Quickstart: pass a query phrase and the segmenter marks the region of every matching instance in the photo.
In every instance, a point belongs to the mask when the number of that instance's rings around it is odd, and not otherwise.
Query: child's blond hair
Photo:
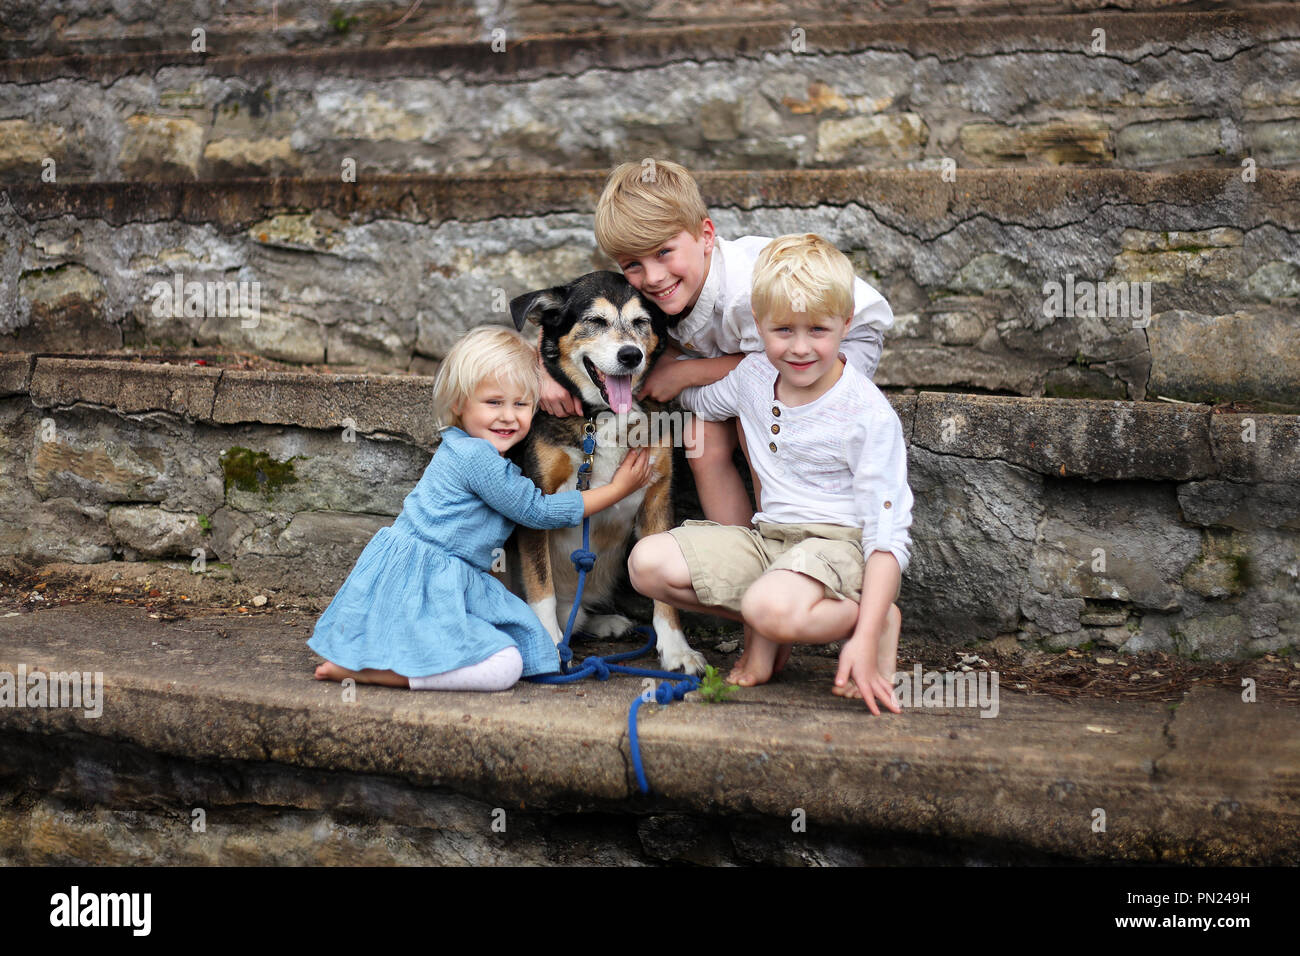
[[[594,220],[595,239],[604,253],[617,263],[653,252],[684,230],[698,240],[708,213],[695,180],[683,166],[672,161],[647,158],[638,163],[628,161],[616,167],[609,176],[597,204]]]
[[[453,411],[453,407],[469,399],[484,380],[495,379],[504,387],[520,389],[536,409],[540,392],[538,356],[535,348],[516,332],[505,327],[488,325],[470,330],[452,346],[438,369],[434,385],[434,410],[439,429],[462,425],[461,417]]]
[[[831,243],[816,234],[789,234],[774,239],[761,250],[753,269],[751,303],[756,322],[776,321],[794,314],[808,314],[811,318],[849,320],[854,314],[854,272],[850,260]]]

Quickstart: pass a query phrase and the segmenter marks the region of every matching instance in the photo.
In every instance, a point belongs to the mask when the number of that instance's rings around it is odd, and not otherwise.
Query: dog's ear
[[[512,318],[517,331],[522,331],[525,322],[530,321],[538,325],[545,324],[547,320],[554,320],[562,313],[567,294],[568,286],[557,286],[551,288],[525,293],[511,300],[510,306]]]

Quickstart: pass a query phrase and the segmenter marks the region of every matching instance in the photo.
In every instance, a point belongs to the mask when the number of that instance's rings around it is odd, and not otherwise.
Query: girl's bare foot
[[[315,668],[314,679],[341,681],[350,677],[356,682],[398,687],[409,687],[408,678],[391,670],[364,669],[360,671],[353,671],[339,666],[331,662],[327,661]]]

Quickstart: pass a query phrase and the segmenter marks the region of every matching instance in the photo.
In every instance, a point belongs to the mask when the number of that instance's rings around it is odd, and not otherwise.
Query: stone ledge
[[[1219,211],[1241,230],[1267,223],[1291,230],[1300,230],[1299,171],[1258,170],[1256,182],[1243,183],[1237,170],[1209,169],[1167,173],[1074,168],[1070,169],[960,169],[955,183],[944,183],[933,170],[695,171],[706,207],[742,209],[866,205],[887,225],[924,240],[952,231],[954,224],[980,216],[1034,228],[1057,227],[1085,219],[1107,206],[1162,206],[1161,229],[1203,229],[1207,208]],[[381,219],[434,224],[452,221],[472,222],[593,210],[609,171],[593,171],[365,176],[360,183],[301,177],[190,182],[100,182],[57,184],[11,184],[0,187],[0,209],[7,197],[18,217],[32,223],[66,216],[103,220],[111,224],[169,221],[212,224],[233,231],[250,227],[281,211],[326,211],[356,224]]]
[[[1198,688],[1173,713],[1162,703],[1050,700],[1001,689],[998,717],[984,720],[974,710],[923,708],[873,719],[860,701],[839,700],[826,693],[832,661],[802,657],[786,679],[716,708],[694,703],[646,708],[639,724],[643,754],[656,805],[712,815],[755,814],[786,820],[799,807],[814,824],[1015,843],[1085,859],[1199,863],[1295,863],[1300,857],[1300,723],[1296,709],[1268,703],[1245,704],[1233,690]],[[143,609],[84,604],[0,619],[0,670],[102,671],[105,683],[102,717],[61,709],[0,708],[0,730],[34,736],[82,733],[194,760],[239,761],[384,775],[417,787],[442,787],[509,807],[574,810],[575,805],[644,808],[629,761],[625,713],[641,684],[634,678],[556,688],[523,684],[503,694],[425,694],[363,685],[346,705],[337,684],[312,681],[306,628],[273,617],[188,619],[185,628],[151,620]],[[1091,831],[1096,807],[1107,811],[1106,833]]]
[[[910,443],[940,454],[1006,462],[1048,476],[1113,480],[1167,480],[1300,481],[1300,416],[1257,413],[1218,414],[1207,406],[1079,399],[1051,399],[922,392],[889,395]],[[327,430],[342,428],[348,418],[361,434],[403,436],[428,449],[437,443],[431,420],[432,381],[430,377],[226,370],[99,359],[36,356],[29,389],[21,387],[20,373],[31,357],[18,352],[0,356],[0,384],[14,394],[26,392],[37,407],[67,406],[81,401],[127,414],[161,410],[217,426],[255,422]]]
[[[482,38],[488,25],[467,0],[412,6],[409,0],[353,4],[346,30],[325,17],[334,5],[281,0],[274,18],[264,4],[226,0],[219,11],[192,1],[167,4],[145,25],[117,20],[111,2],[82,8],[63,22],[38,28],[22,22],[21,12],[0,27],[0,55],[5,58],[104,54],[188,49],[192,41],[190,30],[197,22],[205,25],[209,50],[236,49],[248,54],[321,47],[371,48],[450,40],[473,41]],[[887,7],[865,10],[853,0],[747,0],[724,8],[690,3],[657,4],[651,9],[590,3],[566,4],[534,3],[512,13],[510,24],[516,34],[576,33],[631,27],[694,27],[792,17],[803,23],[854,20],[887,21],[921,18],[953,18],[1095,14],[1107,0],[892,0]],[[1124,9],[1131,12],[1205,11],[1224,7],[1275,5],[1277,0],[1125,0]],[[404,24],[395,36],[397,22]]]
[[[13,59],[0,62],[0,82],[35,83],[61,78],[86,78],[105,84],[132,73],[153,74],[166,67],[195,67],[212,76],[258,77],[296,71],[375,78],[446,76],[462,82],[490,83],[572,75],[599,68],[626,70],[675,63],[760,57],[767,52],[789,53],[792,20],[746,23],[743,42],[737,42],[735,25],[669,27],[583,34],[524,36],[497,53],[485,42],[452,42],[413,46],[227,56],[197,54],[186,49],[158,52]],[[1174,49],[1205,52],[1222,61],[1256,43],[1300,37],[1300,10],[1290,3],[1228,11],[1154,13],[1116,12],[1050,16],[978,17],[796,24],[804,27],[810,54],[842,54],[867,50],[900,51],[947,60],[1020,52],[1074,49],[1086,52],[1094,28],[1106,30],[1106,57],[1128,62]]]

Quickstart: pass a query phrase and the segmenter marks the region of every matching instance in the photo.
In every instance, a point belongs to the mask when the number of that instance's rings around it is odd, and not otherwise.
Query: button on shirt
[[[709,421],[740,418],[750,452],[750,460],[762,483],[762,509],[752,522],[793,523],[821,523],[861,528],[864,556],[878,550],[892,552],[903,572],[909,565],[913,496],[907,483],[906,447],[899,418],[879,388],[848,364],[837,381],[824,395],[805,405],[788,406],[774,396],[778,372],[763,352],[748,354],[730,374],[710,386],[686,388],[679,397],[682,405]]]
[[[715,237],[709,271],[695,305],[670,331],[688,358],[715,357],[728,354],[761,352],[765,349],[752,312],[751,293],[754,265],[760,252],[772,239],[758,236],[745,236],[733,241]],[[840,348],[847,361],[870,380],[874,375],[882,353],[884,331],[892,327],[894,319],[891,308],[881,294],[862,279],[854,277],[854,316]]]

